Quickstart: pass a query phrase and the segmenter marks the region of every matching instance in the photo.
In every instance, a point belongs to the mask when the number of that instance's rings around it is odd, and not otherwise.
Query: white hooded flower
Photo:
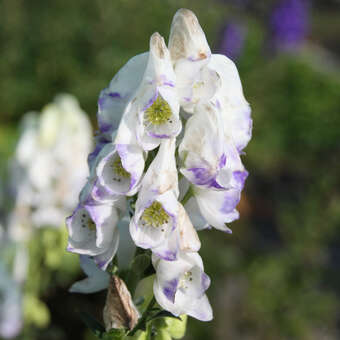
[[[169,260],[175,259],[178,249],[178,238],[173,236],[178,223],[178,183],[176,166],[175,161],[175,139],[167,139],[162,141],[159,149],[157,155],[149,167],[142,181],[142,187],[139,193],[136,203],[135,214],[130,223],[130,231],[132,238],[137,246],[147,249],[151,249],[160,256]]]
[[[79,255],[80,265],[82,269],[87,276],[85,279],[76,282],[70,287],[69,291],[75,293],[83,293],[85,294],[98,292],[108,288],[110,277],[109,273],[99,268],[94,258],[87,255]],[[117,253],[119,266],[121,268],[128,268],[128,266],[133,257],[135,250],[135,245],[132,240],[129,233],[129,224],[130,220],[126,215],[118,222],[117,227],[119,231],[119,245]],[[118,237],[114,240],[118,243]]]
[[[200,102],[204,102],[211,98],[214,94],[218,83],[218,77],[215,72],[212,72],[204,67],[209,63],[211,52],[204,33],[194,13],[186,9],[179,9],[176,13],[173,19],[170,32],[169,43],[169,49],[174,68],[176,75],[176,86],[180,101],[181,107],[187,112],[193,113],[194,105]]]
[[[104,147],[106,150],[105,154],[100,160],[96,168],[96,173],[100,185],[108,192],[114,195],[126,195],[130,196],[134,195],[139,188],[139,186],[143,173],[145,164],[144,153],[143,149],[135,142],[134,138],[128,138],[131,133],[125,125],[124,119],[122,121],[115,139],[115,143],[109,143]]]
[[[67,250],[75,253],[92,256],[97,265],[101,268],[105,270],[110,261],[112,260],[117,250],[119,242],[119,232],[117,227],[117,223],[125,209],[125,200],[122,196],[114,205],[104,204],[79,204],[71,216],[67,218],[66,222],[69,235]]]
[[[133,99],[126,115],[128,121],[137,123],[136,129],[137,139],[144,150],[151,150],[155,148],[160,144],[161,140],[174,137],[178,135],[181,129],[181,122],[179,118],[179,105],[175,83],[175,74],[173,70],[169,52],[162,37],[158,33],[154,33],[150,39],[150,50],[147,64],[142,81]]]
[[[105,142],[99,141],[94,149],[91,154],[89,154],[88,158],[89,176],[79,195],[79,200],[81,204],[87,204],[91,205],[96,204],[112,204],[120,198],[120,195],[109,190],[101,184],[99,179],[97,175],[97,168],[99,163],[112,152],[112,150],[114,147],[111,142]]]
[[[204,229],[209,227],[213,227],[224,232],[231,233],[231,231],[226,224],[230,223],[239,218],[239,214],[236,207],[240,200],[241,191],[237,189],[219,190],[220,191],[195,187],[191,189],[193,192],[193,197],[191,197],[185,205],[185,207],[197,230]]]
[[[211,53],[203,31],[194,13],[186,9],[180,9],[176,14],[172,23],[169,41],[169,48],[174,65],[174,69],[177,77],[177,85],[181,106],[187,113],[194,113],[196,106],[211,101],[220,108],[223,114],[223,125],[233,139],[236,147],[239,152],[246,146],[251,137],[252,121],[250,117],[251,109],[244,97],[241,83],[237,69],[234,63],[225,56]]]
[[[198,186],[207,188],[220,189],[226,189],[231,188],[235,185],[233,175],[234,172],[243,172],[244,168],[242,164],[238,153],[233,144],[232,139],[227,137],[223,129],[221,113],[213,104],[205,104],[197,107],[197,111],[187,122],[184,136],[179,148],[179,154],[182,160],[183,164],[181,171],[190,182]]]
[[[152,257],[153,264],[156,271],[156,277],[154,283],[154,294],[157,301],[161,307],[175,315],[187,314],[202,321],[210,321],[212,318],[212,310],[205,292],[208,288],[210,284],[210,278],[204,272],[202,260],[198,253],[194,252],[190,253],[180,252],[176,261],[166,261],[154,255]]]
[[[237,149],[239,152],[245,148],[251,138],[252,124],[251,113],[251,109],[249,104],[246,100],[244,96],[241,81],[236,66],[230,59],[223,55],[213,54],[211,59],[207,67],[210,70],[216,72],[221,80],[221,85],[212,100],[220,109],[222,113],[224,128],[229,133],[233,140]]]
[[[72,208],[77,202],[79,190],[84,183],[87,175],[86,158],[91,146],[91,127],[88,119],[75,98],[69,95],[61,95],[56,97],[54,103],[48,105],[43,111],[41,117],[31,114],[24,120],[24,130],[18,143],[15,157],[12,163],[12,180],[16,193],[16,205],[15,212],[30,210],[28,217],[29,222],[36,226],[43,226],[47,225],[58,226],[62,225],[65,215],[69,214]]]

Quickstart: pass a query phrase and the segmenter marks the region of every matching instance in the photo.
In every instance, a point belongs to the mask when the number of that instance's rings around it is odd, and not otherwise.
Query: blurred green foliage
[[[340,310],[339,294],[340,278],[339,272],[340,180],[339,176],[340,134],[340,82],[339,71],[333,66],[338,64],[323,55],[314,61],[315,50],[309,47],[294,55],[276,55],[268,53],[265,40],[267,36],[264,23],[250,13],[242,12],[238,16],[248,23],[248,34],[242,56],[237,62],[246,96],[252,106],[254,123],[253,138],[246,150],[244,161],[250,174],[240,206],[241,220],[232,224],[233,236],[223,235],[216,231],[201,232],[202,248],[201,252],[207,273],[212,277],[212,285],[208,292],[214,309],[215,318],[213,322],[205,323],[189,319],[186,339],[303,340],[337,339]],[[5,167],[5,162],[14,148],[19,118],[27,111],[39,110],[59,92],[70,92],[78,97],[82,106],[95,122],[96,104],[99,91],[106,86],[117,70],[131,57],[148,49],[149,36],[156,30],[167,38],[172,17],[178,7],[188,7],[196,13],[206,33],[213,50],[217,47],[218,33],[225,20],[235,14],[235,8],[222,1],[188,0],[121,0],[41,1],[5,0],[0,3],[0,103],[0,169]],[[95,311],[100,317],[104,296],[96,294],[85,298],[67,294],[67,288],[78,276],[77,256],[64,253],[65,235],[56,231],[40,230],[29,247],[33,260],[26,286],[26,327],[21,339],[57,339],[92,338],[78,319],[77,310]],[[312,32],[321,41],[325,37],[327,46],[338,31],[326,29],[327,16],[323,13],[315,13]],[[340,14],[333,11],[331,22],[339,22]],[[256,9],[266,8],[267,1],[260,1]],[[43,332],[39,327],[49,324]]]
[[[167,38],[172,17],[179,7],[187,7],[193,9],[199,15],[209,37],[216,37],[218,27],[214,21],[221,19],[222,13],[217,6],[206,6],[204,0],[149,0],[145,2],[138,0],[85,0],[73,2],[65,0],[28,2],[23,0],[0,1],[0,40],[1,52],[0,73],[1,77],[0,88],[2,95],[0,121],[14,121],[28,110],[39,110],[54,97],[57,92],[68,92],[77,96],[85,110],[92,115],[96,113],[96,104],[99,91],[108,84],[112,77],[125,62],[134,55],[148,50],[149,38],[155,30]]]

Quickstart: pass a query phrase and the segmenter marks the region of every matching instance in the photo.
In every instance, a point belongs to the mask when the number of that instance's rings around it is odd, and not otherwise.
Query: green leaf
[[[135,292],[134,297],[136,300],[140,300],[142,298],[144,301],[139,305],[138,306],[139,311],[143,314],[145,310],[152,299],[153,295],[153,289],[154,275],[152,275],[144,278],[138,282]],[[155,310],[160,311],[160,309],[155,307],[148,312],[155,312]]]
[[[102,338],[103,334],[105,333],[105,329],[103,325],[90,315],[89,313],[85,312],[79,312],[80,317],[82,320],[87,326],[98,338]]]
[[[173,318],[165,318],[166,329],[173,339],[180,339],[185,336],[187,321],[187,315],[181,315],[180,317],[181,321],[178,320]]]
[[[151,258],[149,254],[143,254],[137,255],[133,260],[129,271],[126,278],[126,283],[131,293],[133,296],[138,282],[145,276],[145,272],[151,264]]]
[[[131,270],[132,270],[140,275],[142,275],[147,268],[148,268],[151,263],[151,259],[149,254],[142,254],[137,256],[136,256],[133,261],[131,266]]]
[[[142,305],[145,301],[145,298],[143,297],[138,297],[134,302],[135,305],[138,306]]]

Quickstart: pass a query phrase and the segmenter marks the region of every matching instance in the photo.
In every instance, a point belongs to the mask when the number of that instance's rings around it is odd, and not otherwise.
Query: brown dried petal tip
[[[133,329],[137,323],[139,317],[139,313],[134,304],[132,300],[131,295],[124,282],[119,277],[114,275],[111,278],[107,294],[105,306],[103,312],[103,317],[105,326],[107,331],[113,328],[124,328]]]

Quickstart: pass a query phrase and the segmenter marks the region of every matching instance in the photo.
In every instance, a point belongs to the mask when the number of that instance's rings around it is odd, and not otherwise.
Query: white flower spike
[[[171,27],[168,48],[160,34],[154,33],[150,39],[149,51],[130,59],[112,80],[108,88],[101,92],[98,104],[98,124],[101,132],[96,138],[96,147],[88,158],[90,176],[80,195],[78,207],[67,221],[69,232],[69,250],[91,258],[91,269],[88,273],[89,277],[73,286],[71,290],[94,291],[107,285],[107,275],[100,271],[96,274],[93,267],[96,263],[104,271],[118,251],[118,266],[128,271],[135,265],[133,254],[135,246],[152,251],[152,262],[156,272],[153,284],[154,296],[161,307],[177,316],[186,314],[203,321],[212,320],[212,310],[205,292],[210,284],[210,279],[204,272],[202,260],[198,252],[201,246],[197,230],[213,227],[228,233],[232,233],[227,224],[240,217],[237,208],[248,173],[244,167],[240,157],[251,136],[250,106],[245,99],[236,66],[226,57],[212,54],[204,33],[194,13],[186,9],[181,9],[175,14]],[[111,304],[118,297],[116,288],[121,279],[115,274],[109,293],[104,313],[107,330],[124,325],[130,329],[130,335],[135,334],[138,317],[120,319],[121,315]],[[154,300],[140,308],[147,314]],[[117,252],[119,235],[124,242]],[[131,296],[123,284],[124,296]],[[180,173],[180,189],[178,181],[178,169]],[[126,202],[128,207],[124,216]]]

